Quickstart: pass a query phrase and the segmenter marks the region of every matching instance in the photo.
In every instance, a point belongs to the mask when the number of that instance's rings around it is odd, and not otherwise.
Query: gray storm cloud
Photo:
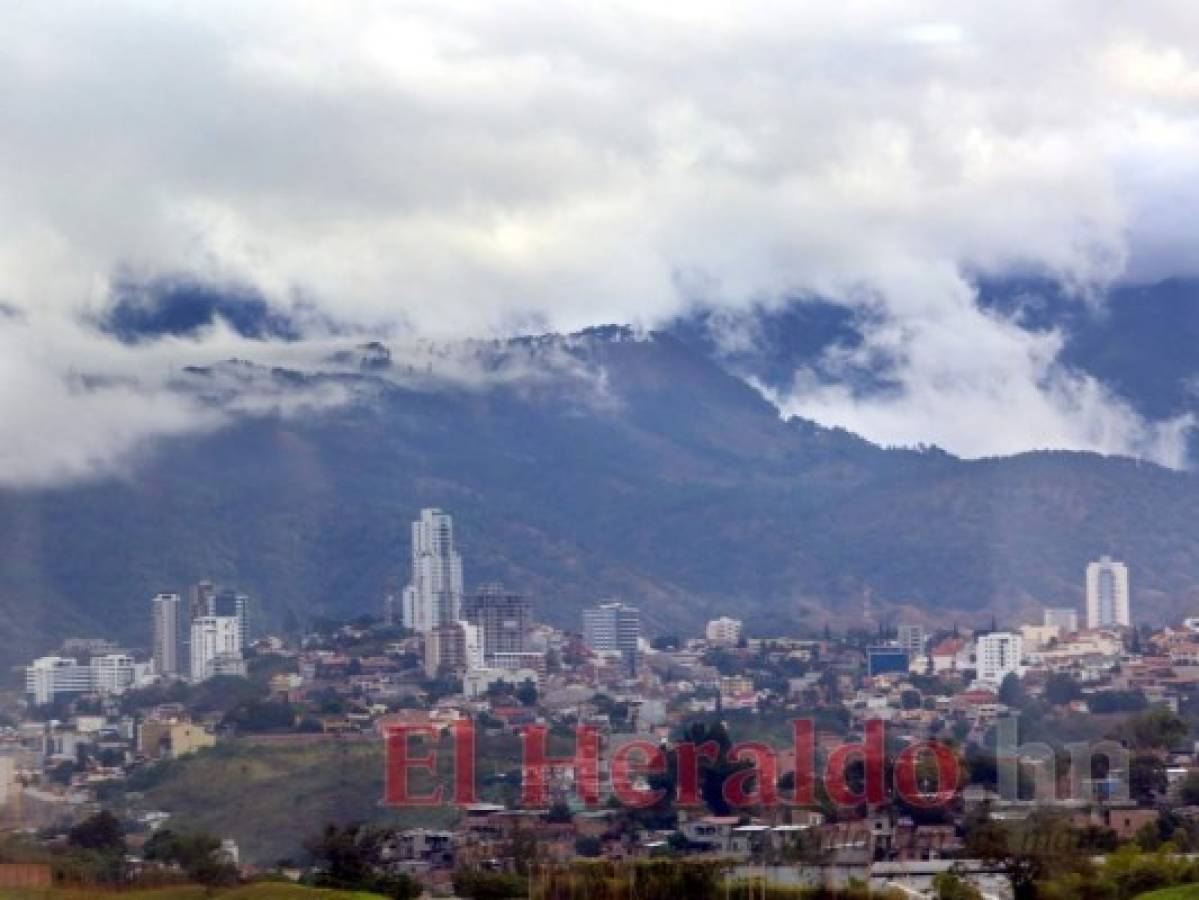
[[[798,376],[778,405],[892,444],[931,441],[971,456],[1053,446],[1136,454],[1177,465],[1189,422],[1147,422],[1092,379],[1058,366],[1059,335],[1030,333],[976,306],[965,274],[1040,271],[1085,291],[1120,278],[1193,274],[1196,258],[1188,238],[1199,146],[1199,18],[1189,2],[1128,6],[1014,1],[999,8],[946,2],[798,4],[669,4],[393,3],[21,4],[0,22],[0,301],[24,314],[0,318],[0,454],[6,482],[44,481],[108,470],[158,436],[221,425],[210,410],[162,388],[161,371],[179,356],[221,358],[229,336],[124,348],[85,325],[110,303],[112,279],[175,273],[251,284],[282,307],[302,298],[341,322],[436,339],[579,327],[607,320],[650,326],[698,302],[737,310],[803,293],[879,306],[862,352],[887,352],[903,390],[868,399]],[[72,374],[82,371],[123,376],[102,392],[81,392]]]

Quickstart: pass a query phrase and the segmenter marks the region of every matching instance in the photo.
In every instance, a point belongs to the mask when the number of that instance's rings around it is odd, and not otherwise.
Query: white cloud
[[[1032,266],[1081,285],[1106,282],[1130,268],[1140,278],[1193,270],[1192,223],[1179,196],[1199,157],[1199,24],[1187,0],[1135,7],[1019,0],[996,8],[925,0],[814,5],[685,3],[637,4],[219,2],[181,7],[118,2],[23,4],[0,21],[0,300],[32,312],[21,347],[8,346],[0,415],[24,426],[21,439],[4,437],[0,457],[16,468],[88,468],[31,459],[57,438],[53,411],[30,408],[29,387],[101,419],[131,423],[103,458],[124,456],[130,444],[208,421],[175,397],[112,394],[107,402],[70,400],[70,354],[86,355],[97,368],[141,366],[148,357],[74,331],[73,316],[103,308],[114,273],[180,273],[250,282],[284,305],[300,295],[342,320],[439,336],[503,334],[528,327],[570,329],[604,320],[653,324],[699,298],[731,308],[805,291],[848,301],[866,290],[887,312],[869,341],[903,349],[902,394],[866,405],[826,388],[799,390],[786,404],[886,441],[935,440],[963,453],[991,453],[1051,444],[1176,458],[1175,428],[1145,423],[1100,387],[1054,366],[1052,341],[976,312],[959,273]],[[971,416],[946,415],[960,403]]]

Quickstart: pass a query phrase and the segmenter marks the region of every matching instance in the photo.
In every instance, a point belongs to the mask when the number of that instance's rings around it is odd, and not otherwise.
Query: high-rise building
[[[190,673],[192,682],[201,682],[218,674],[244,674],[244,665],[241,649],[241,631],[239,619],[235,616],[200,616],[191,622],[190,637]]]
[[[496,654],[522,653],[526,651],[528,635],[532,626],[531,604],[527,597],[508,590],[496,582],[483,585],[464,599],[462,612],[464,620],[478,626],[484,659],[490,662]]]
[[[180,669],[186,668],[190,673],[190,660],[191,656],[190,643],[192,622],[201,617],[210,615],[211,598],[216,595],[216,587],[212,581],[206,579],[198,582],[189,589],[186,615],[186,619],[180,623],[181,641],[182,645],[180,660]]]
[[[638,652],[640,636],[640,614],[638,609],[619,602],[608,602],[583,611],[584,643],[594,651],[621,655],[630,673],[635,673],[638,665]]]
[[[211,601],[216,593],[216,586],[210,580],[202,580],[191,587],[189,599],[188,623],[202,616],[211,615]]]
[[[1023,640],[1021,635],[1008,632],[992,632],[979,637],[976,644],[977,674],[979,680],[999,686],[1008,674],[1022,675]]]
[[[438,625],[423,633],[424,645],[424,660],[426,676],[432,678],[445,674],[461,675],[472,669],[481,669],[484,665],[479,629],[471,623],[462,620],[450,623]]]
[[[712,644],[723,646],[735,646],[739,643],[742,633],[742,620],[722,616],[707,623],[705,631],[706,640]]]
[[[93,658],[89,661],[93,676],[94,690],[101,693],[119,695],[148,679],[149,665],[136,663],[133,657],[126,654],[110,654]]]
[[[1131,625],[1130,611],[1129,579],[1127,566],[1104,555],[1099,561],[1090,563],[1086,570],[1087,623],[1090,629]]]
[[[181,598],[177,593],[161,593],[152,598],[153,626],[153,658],[155,674],[164,677],[172,677],[179,674],[179,613]]]
[[[915,659],[923,655],[926,637],[923,627],[917,624],[899,624],[897,631],[897,642],[900,648],[907,652],[910,659]]]
[[[1043,612],[1043,625],[1047,628],[1055,628],[1064,634],[1078,632],[1078,612],[1072,608],[1046,608]]]
[[[243,649],[248,645],[250,636],[249,618],[250,601],[248,595],[237,593],[231,590],[221,590],[210,597],[207,610],[205,616],[232,617],[237,619],[239,631],[239,646]]]
[[[462,560],[455,547],[452,517],[438,509],[430,508],[421,511],[420,518],[412,524],[412,581],[404,591],[403,606],[403,625],[416,631],[425,632],[439,625],[449,624],[460,620],[463,591]]]

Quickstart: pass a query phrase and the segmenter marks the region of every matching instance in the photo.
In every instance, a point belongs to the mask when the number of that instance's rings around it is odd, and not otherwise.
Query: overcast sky
[[[283,309],[303,300],[336,320],[389,331],[449,338],[627,322],[651,326],[697,303],[740,308],[808,294],[879,309],[861,353],[884,352],[898,360],[903,391],[868,399],[797,374],[794,388],[775,396],[782,409],[853,429],[883,443],[935,442],[968,456],[1053,446],[1137,454],[1177,465],[1188,422],[1147,422],[1091,379],[1056,365],[1061,335],[1032,333],[978,309],[966,274],[1030,271],[1051,274],[1085,293],[1114,281],[1196,273],[1199,143],[1199,12],[1192,2],[840,2],[833,4],[625,3],[267,2],[15,4],[0,19],[0,304],[0,482],[43,483],[110,470],[153,437],[221,424],[158,386],[170,365],[232,353],[238,341],[222,328],[198,341],[128,348],[86,325],[110,303],[113,280],[176,274],[252,285]],[[109,389],[84,392],[72,376],[82,370],[122,375]]]

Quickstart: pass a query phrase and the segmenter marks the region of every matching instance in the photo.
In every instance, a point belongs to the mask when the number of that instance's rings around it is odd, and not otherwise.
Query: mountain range
[[[1018,623],[1044,606],[1081,606],[1085,563],[1106,552],[1130,564],[1136,621],[1171,619],[1199,609],[1199,476],[1129,459],[1070,452],[1040,452],[968,462],[935,448],[882,448],[847,432],[780,415],[742,376],[746,360],[721,357],[695,318],[649,334],[613,325],[580,333],[423,348],[418,362],[407,349],[360,341],[310,367],[283,367],[235,359],[180,372],[177,388],[217,407],[260,390],[297,399],[291,408],[236,416],[228,427],[156,442],[124,475],[58,487],[0,491],[0,658],[9,665],[51,649],[67,635],[109,635],[138,648],[149,643],[149,597],[208,577],[254,596],[261,627],[275,629],[318,615],[347,616],[378,612],[386,583],[407,580],[409,523],[423,506],[439,506],[454,515],[469,585],[497,579],[530,595],[540,619],[578,629],[581,608],[611,595],[641,606],[648,633],[695,632],[707,618],[726,613],[743,618],[751,635],[920,621],[936,626]],[[1079,325],[1070,331],[1078,364],[1105,371],[1126,395],[1171,414],[1191,408],[1189,344],[1149,372],[1128,361],[1126,351]],[[756,375],[766,381],[831,341],[853,341],[853,319],[809,305],[790,314],[797,339],[762,352]],[[137,341],[145,322],[126,315],[111,332],[120,340]],[[1017,292],[996,292],[992,303],[1011,303]],[[338,401],[305,405],[304,398],[332,395]],[[1106,320],[1093,328],[1133,328]],[[170,329],[169,314],[149,326]]]

